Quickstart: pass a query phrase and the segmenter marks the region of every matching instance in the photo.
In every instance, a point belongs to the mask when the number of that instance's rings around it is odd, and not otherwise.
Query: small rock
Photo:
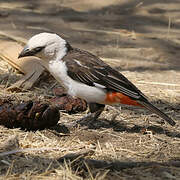
[[[162,176],[167,179],[175,179],[177,178],[168,172],[164,171],[163,173],[162,171]]]

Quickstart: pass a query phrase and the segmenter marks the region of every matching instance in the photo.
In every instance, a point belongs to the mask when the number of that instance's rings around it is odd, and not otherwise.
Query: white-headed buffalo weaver
[[[54,77],[57,81],[63,85],[69,95],[81,98],[85,100],[89,103],[89,107],[91,115],[89,116],[93,119],[97,119],[103,110],[105,105],[124,104],[137,106],[145,108],[158,115],[165,120],[171,125],[175,125],[175,122],[169,117],[149,102],[145,95],[133,84],[124,76],[119,72],[108,65],[96,56],[86,51],[78,49],[73,47],[65,40],[56,34],[48,33],[41,33],[34,36],[30,39],[25,47],[19,55],[19,57],[32,56],[36,56],[42,59],[41,63]]]

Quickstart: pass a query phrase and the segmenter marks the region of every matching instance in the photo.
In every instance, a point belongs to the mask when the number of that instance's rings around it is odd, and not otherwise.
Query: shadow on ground
[[[44,31],[56,32],[60,34],[76,46],[85,48],[93,52],[100,52],[101,55],[111,55],[110,48],[117,49],[119,47],[126,48],[130,47],[134,48],[151,47],[162,53],[166,54],[165,61],[169,63],[170,69],[179,70],[179,63],[180,51],[179,38],[180,34],[179,32],[180,24],[177,22],[180,16],[177,10],[180,6],[180,1],[175,1],[171,2],[162,0],[154,1],[148,0],[144,2],[138,0],[122,2],[114,1],[108,5],[102,4],[106,2],[102,1],[96,8],[90,0],[89,4],[85,1],[76,2],[72,1],[60,2],[55,0],[51,2],[46,2],[43,4],[41,0],[33,1],[26,1],[20,0],[15,2],[13,1],[5,1],[1,0],[3,8],[5,4],[8,4],[4,7],[12,7],[7,9],[8,16],[0,18],[1,29],[5,31],[7,30],[15,34],[28,38],[34,34]],[[130,37],[125,33],[120,32],[125,29],[131,32],[133,31],[138,34],[135,40]],[[170,31],[168,31],[169,21],[169,17],[172,18],[171,27]],[[78,10],[77,6],[79,6],[87,7],[83,10]],[[121,58],[121,52],[116,52],[115,56]],[[104,30],[109,32],[100,32],[97,30]],[[119,34],[112,33],[119,30]],[[87,31],[92,29],[95,31]],[[104,54],[102,51],[104,48]]]
[[[127,111],[124,113],[131,114],[132,111],[134,116],[128,117],[128,119],[122,120],[116,120],[116,118],[120,113],[120,109],[118,114],[116,111],[113,116],[111,120],[103,118],[104,119],[100,118],[94,121],[90,122],[80,122],[80,126],[85,126],[89,129],[95,129],[95,130],[103,128],[106,129],[111,129],[114,131],[118,132],[137,133],[145,134],[148,132],[146,131],[151,131],[153,135],[154,134],[163,134],[169,137],[175,137],[180,138],[180,132],[173,130],[175,129],[171,130],[169,128],[163,127],[165,121],[157,116],[155,116],[151,117],[151,121],[157,122],[155,123],[160,125],[150,125],[146,123],[148,122],[144,122],[144,126],[136,124],[136,119],[138,115],[139,117],[144,113],[141,111],[139,111],[139,109],[134,107],[128,106],[130,107],[126,106],[121,108],[121,111]],[[169,111],[174,112],[173,118],[176,122],[178,124],[179,119],[177,118],[176,120],[176,115],[174,114],[178,114],[180,112],[180,108],[179,104],[171,104],[168,102],[162,102],[161,100],[154,102],[151,102],[158,107],[159,106],[160,106],[162,111]],[[146,115],[151,115],[152,113],[147,110],[143,110]],[[131,125],[130,127],[128,122],[127,124],[127,122],[129,120]],[[132,126],[132,123],[132,122],[134,118],[134,122]],[[167,125],[171,127],[171,125],[167,124]]]
[[[121,176],[124,175],[128,176],[130,173],[134,178],[139,176],[139,171],[143,170],[143,177],[164,177],[165,172],[172,173],[172,169],[176,170],[176,168],[180,167],[180,163],[179,159],[171,159],[167,161],[163,162],[159,162],[149,161],[150,162],[142,161],[133,161],[131,160],[127,161],[115,160],[117,159],[111,160],[102,160],[92,159],[87,157],[94,152],[91,150],[87,150],[83,152],[83,151],[75,153],[68,153],[64,156],[58,157],[55,159],[47,158],[39,156],[25,155],[22,152],[20,156],[15,154],[9,155],[11,159],[15,159],[13,166],[11,169],[11,174],[9,178],[16,174],[16,177],[21,177],[21,175],[27,175],[28,177],[28,172],[32,175],[30,176],[36,178],[36,174],[40,179],[41,175],[44,176],[52,176],[53,174],[58,172],[58,175],[64,177],[68,177],[68,170],[71,176],[72,171],[76,175],[83,178],[92,177],[103,175],[104,174],[99,172],[105,172],[105,170],[108,170],[107,177],[113,178],[113,172],[117,172],[121,173]],[[2,162],[0,166],[1,168],[0,173],[2,177],[4,176],[8,179],[8,175],[7,173],[8,169],[8,165],[2,164]],[[3,162],[7,162],[8,156],[5,156],[0,158]],[[177,174],[174,171],[173,175]],[[148,173],[145,171],[148,170]],[[36,164],[36,166],[33,165]]]

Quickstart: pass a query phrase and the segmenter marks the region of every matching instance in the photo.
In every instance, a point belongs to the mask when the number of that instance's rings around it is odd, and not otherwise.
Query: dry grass
[[[53,13],[49,4],[35,6],[31,9],[33,2],[30,7],[24,8],[23,4],[12,4],[4,3],[0,6],[9,10],[17,9],[22,12],[27,13],[22,22],[21,14],[11,13],[10,20],[13,31],[20,25],[26,27],[27,31],[18,29],[18,34],[26,35],[29,30],[41,30],[45,31],[52,30],[59,32],[76,43],[77,39],[80,46],[96,51],[111,59],[103,59],[118,69],[122,68],[130,70],[122,73],[131,80],[162,110],[172,117],[177,123],[175,127],[166,124],[158,117],[142,109],[137,109],[133,107],[117,106],[113,107],[107,106],[105,110],[98,121],[88,126],[80,126],[76,128],[71,128],[71,123],[75,120],[80,119],[85,113],[70,115],[61,112],[61,117],[57,126],[53,128],[40,131],[30,132],[19,129],[8,129],[0,125],[0,179],[66,179],[70,180],[93,179],[102,180],[100,179],[143,180],[180,179],[180,166],[175,162],[180,162],[180,84],[180,72],[176,65],[179,65],[179,29],[179,15],[176,10],[179,6],[173,3],[155,4],[148,0],[150,6],[147,5],[137,11],[132,12],[127,8],[123,6],[117,10],[118,5],[125,1],[100,1],[94,5],[94,1],[78,1],[62,1],[63,6],[68,7],[73,9],[72,16],[69,11],[63,16],[54,16],[56,5],[52,8]],[[30,91],[15,93],[7,92],[5,88],[9,86],[22,76],[20,75],[5,62],[0,59],[0,97],[6,97],[10,96],[16,100],[40,99],[52,97],[52,91],[55,81],[51,78],[45,82],[41,82]],[[106,2],[113,6],[107,11],[102,9],[102,14],[98,15],[90,12],[99,8],[106,7]],[[77,12],[89,10],[87,19]],[[35,21],[35,25],[28,24],[29,20],[25,17],[30,17]],[[61,124],[65,125],[69,131],[65,133],[61,127]],[[135,4],[135,8],[147,3],[146,1]],[[47,16],[48,22],[39,27],[40,21],[42,23]],[[140,26],[140,32],[136,32],[133,28]],[[43,12],[50,13],[46,16],[39,17]],[[160,12],[150,13],[151,8]],[[96,167],[91,164],[92,160],[98,164]],[[32,10],[36,14],[37,22],[34,15],[31,17]],[[145,31],[143,32],[142,21],[144,25]],[[125,29],[118,30],[122,25]],[[77,11],[75,19],[74,10]],[[66,156],[66,162],[62,159]],[[145,18],[138,20],[141,16]],[[135,166],[128,165],[135,163]],[[163,25],[167,23],[167,28]],[[117,58],[112,61],[112,57]],[[3,20],[2,28],[5,23]],[[52,18],[49,18],[52,12]],[[124,163],[128,164],[126,168]],[[136,165],[141,162],[140,166]],[[5,26],[5,30],[9,29]]]
[[[174,127],[162,123],[161,119],[143,110],[130,107],[113,107],[107,106],[100,119],[94,124],[87,127],[82,126],[75,128],[70,127],[71,122],[82,117],[84,113],[73,115],[69,115],[62,112],[59,123],[65,125],[69,128],[70,133],[64,134],[58,126],[54,129],[49,129],[41,131],[32,132],[28,132],[18,129],[10,129],[0,126],[0,171],[2,179],[78,179],[132,179],[135,177],[139,179],[162,179],[167,178],[174,179],[180,177],[180,172],[178,167],[157,164],[132,168],[127,168],[120,170],[105,168],[99,168],[89,167],[88,163],[82,166],[82,162],[77,159],[70,161],[68,160],[63,162],[58,160],[62,156],[86,151],[87,153],[81,155],[84,159],[104,160],[108,162],[146,162],[167,163],[173,160],[179,160],[180,156],[180,128],[178,120],[179,118],[179,96],[173,93],[179,93],[180,89],[178,85],[180,78],[180,73],[167,71],[163,75],[163,72],[145,73],[132,72],[126,71],[124,74],[136,84],[144,92],[155,101],[159,99],[163,100],[155,102],[157,106],[171,116],[176,119],[177,125]],[[17,93],[8,93],[4,88],[10,85],[16,79],[21,78],[4,61],[0,61],[1,77],[2,79],[0,87],[0,96],[13,96],[14,98],[28,100],[26,99],[46,98],[52,96],[51,88],[49,90],[49,83],[41,82],[39,86],[30,91]],[[145,134],[142,127],[147,128]],[[170,75],[164,79],[166,73]],[[177,78],[174,80],[174,75]],[[52,80],[52,85],[55,83]],[[149,87],[149,82],[152,82]]]

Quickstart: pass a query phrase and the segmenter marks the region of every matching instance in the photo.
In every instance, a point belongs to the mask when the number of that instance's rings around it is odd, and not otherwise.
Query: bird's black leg
[[[96,103],[89,103],[89,113],[85,116],[76,122],[79,124],[83,125],[87,125],[91,123],[97,119],[100,115],[104,109],[105,105]]]
[[[89,104],[89,108],[90,114],[91,114],[93,119],[96,120],[100,115],[104,109],[105,105],[104,104],[90,103]]]

